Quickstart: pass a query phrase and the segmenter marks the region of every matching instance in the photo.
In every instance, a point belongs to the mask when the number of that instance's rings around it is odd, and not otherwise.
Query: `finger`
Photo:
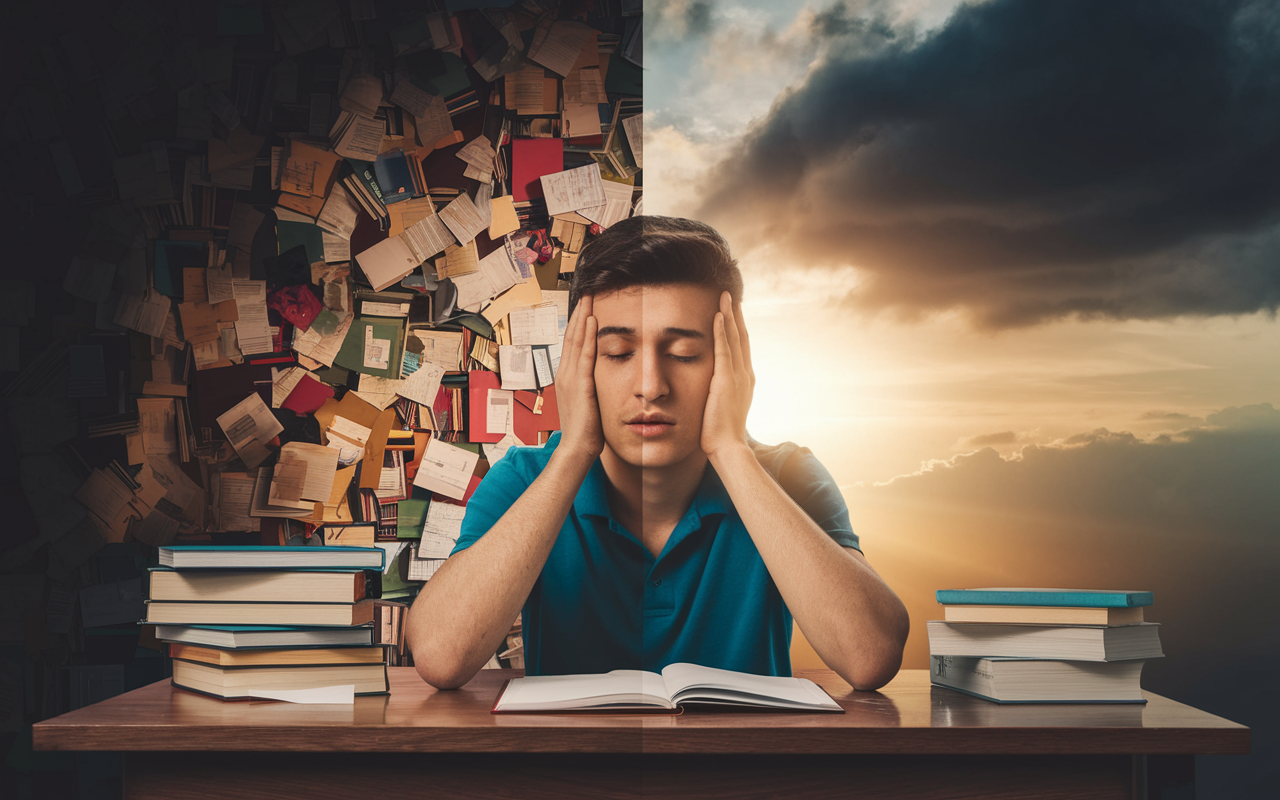
[[[717,312],[713,325],[714,347],[714,369],[713,374],[726,372],[732,368],[731,354],[729,350],[725,325],[725,318],[723,313]]]
[[[590,364],[594,365],[597,341],[598,321],[594,316],[593,299],[589,297],[584,299],[586,304],[584,320],[582,326],[582,339],[580,345],[583,355],[590,351]]]
[[[735,310],[740,338],[740,346],[742,361],[753,383],[755,378],[754,374],[749,336],[741,303],[736,306]]]
[[[586,317],[590,315],[589,303],[590,295],[580,299],[567,326],[565,348],[572,354],[572,347],[580,347]]]
[[[592,297],[589,295],[579,300],[573,315],[566,328],[565,342],[561,360],[562,366],[568,367],[570,376],[574,375],[575,355],[579,355],[585,339],[586,320],[591,316],[592,306]]]
[[[582,347],[581,348],[581,360],[583,364],[593,365],[596,359],[597,343],[598,319],[593,315],[588,317],[585,322],[585,328]]]
[[[732,358],[732,367],[735,373],[744,373],[745,369],[741,356],[741,347],[736,316],[731,295],[727,291],[722,294],[722,310],[725,321],[725,327],[730,351]]]
[[[585,385],[588,395],[595,397],[594,372],[597,354],[597,348],[596,335],[598,327],[598,320],[593,316],[589,316],[586,321],[585,341],[581,351],[580,364],[583,376],[582,380]]]

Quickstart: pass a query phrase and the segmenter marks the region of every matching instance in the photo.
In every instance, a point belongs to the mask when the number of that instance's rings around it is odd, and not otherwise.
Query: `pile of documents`
[[[24,645],[0,663],[0,704],[42,719],[167,675],[163,648],[145,626],[149,566],[162,546],[373,546],[385,551],[382,597],[408,604],[451,550],[473,489],[507,448],[541,443],[559,426],[554,384],[567,312],[567,289],[579,255],[592,236],[639,210],[641,199],[641,15],[638,1],[604,4],[509,3],[504,7],[399,2],[151,3],[123,0],[30,32],[14,43],[14,62],[25,65],[4,126],[13,153],[7,216],[25,234],[12,242],[11,261],[30,264],[0,291],[0,384],[12,458],[1,484],[12,519],[0,536],[0,592],[12,600],[5,641]],[[518,631],[513,631],[494,665],[519,657]]]

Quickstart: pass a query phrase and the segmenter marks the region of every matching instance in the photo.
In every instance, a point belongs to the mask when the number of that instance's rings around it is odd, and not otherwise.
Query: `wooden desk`
[[[1246,754],[1250,743],[1250,729],[1151,693],[1147,705],[1001,706],[929,685],[927,671],[905,670],[879,693],[857,693],[827,669],[797,672],[820,683],[846,710],[845,715],[688,711],[681,716],[493,715],[488,712],[503,680],[520,672],[486,670],[457,692],[436,692],[408,668],[391,668],[391,696],[357,698],[354,706],[307,706],[268,702],[223,702],[157,683],[35,725],[34,749],[124,751],[126,798],[306,798],[415,797],[631,798],[643,796],[721,798],[823,797],[964,798],[1155,798],[1193,779],[1193,754]]]

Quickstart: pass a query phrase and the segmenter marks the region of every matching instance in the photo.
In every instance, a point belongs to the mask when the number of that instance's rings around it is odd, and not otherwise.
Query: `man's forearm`
[[[422,588],[407,617],[406,634],[419,674],[436,688],[455,688],[470,679],[495,652],[536,582],[582,482],[594,462],[571,452],[555,450],[544,470],[484,536],[467,549],[450,558]]]
[[[892,678],[900,665],[909,624],[904,605],[867,563],[832,540],[761,466],[750,449],[745,447],[717,455],[712,461],[782,597],[815,650],[831,668],[857,689],[876,689]]]

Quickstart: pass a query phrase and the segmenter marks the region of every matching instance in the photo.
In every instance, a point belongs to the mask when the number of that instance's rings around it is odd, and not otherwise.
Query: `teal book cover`
[[[1035,588],[980,588],[965,589],[938,590],[936,594],[937,602],[944,605],[995,605],[1018,606],[1085,607],[1091,608],[1138,607],[1153,605],[1153,595],[1151,591],[1057,589]]]

